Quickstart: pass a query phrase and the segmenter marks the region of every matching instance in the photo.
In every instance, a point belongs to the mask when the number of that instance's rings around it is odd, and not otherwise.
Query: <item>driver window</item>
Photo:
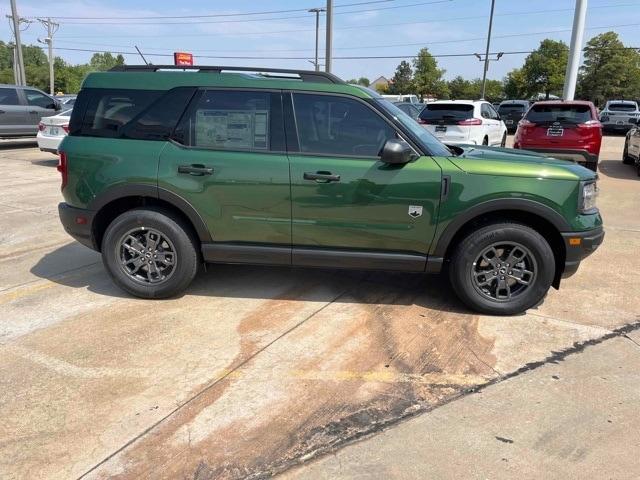
[[[373,110],[360,102],[349,98],[328,95],[294,94],[294,108],[301,152],[319,154],[353,156],[378,157],[385,143],[389,139],[396,138],[395,130]]]
[[[44,108],[49,108],[54,105],[54,101],[50,98],[36,91],[30,90],[26,90],[25,93],[26,93],[27,101],[30,106],[38,106]]]

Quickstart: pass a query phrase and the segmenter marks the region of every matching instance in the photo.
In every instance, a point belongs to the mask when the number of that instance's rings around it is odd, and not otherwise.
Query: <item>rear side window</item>
[[[0,88],[0,105],[21,105],[19,100],[16,89],[12,88]]]
[[[85,136],[104,137],[113,138],[121,136],[123,127],[136,117],[147,108],[164,93],[163,91],[118,89],[92,89],[92,95],[88,103],[79,134]]]
[[[473,118],[474,106],[467,104],[427,104],[420,114],[420,119],[428,121],[438,121],[440,120],[457,122],[463,120]]]
[[[578,124],[585,123],[592,120],[592,113],[589,105],[534,105],[530,110],[526,116],[526,120],[535,123],[554,123],[556,122],[570,124]]]
[[[55,105],[54,101],[49,97],[39,92],[32,90],[25,90],[26,98],[27,96],[27,101],[30,106],[36,106],[44,108],[52,108],[53,105]]]
[[[281,98],[279,93],[252,91],[206,90],[200,92],[178,127],[173,137],[178,142],[192,147],[234,151],[256,151],[260,152],[284,150],[284,140],[282,132]]]
[[[638,108],[635,104],[629,103],[613,103],[608,105],[608,110],[612,111],[627,112],[636,112]]]

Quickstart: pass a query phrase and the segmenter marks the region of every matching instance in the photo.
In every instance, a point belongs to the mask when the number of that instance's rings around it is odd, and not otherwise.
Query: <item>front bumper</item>
[[[543,154],[546,156],[564,160],[569,160],[577,163],[586,164],[593,164],[598,162],[598,155],[593,154],[583,149],[564,149],[542,148],[531,146],[521,145],[521,149]]]
[[[605,234],[603,227],[581,232],[564,232],[561,234],[565,243],[565,247],[566,253],[564,270],[561,278],[567,278],[571,276],[577,271],[581,261],[590,255],[602,244]]]
[[[58,205],[59,216],[62,224],[66,232],[79,242],[84,245],[94,250],[97,250],[92,231],[93,220],[96,212],[71,206],[63,202]]]

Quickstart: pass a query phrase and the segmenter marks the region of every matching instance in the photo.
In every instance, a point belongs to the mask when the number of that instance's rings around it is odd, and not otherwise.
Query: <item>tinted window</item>
[[[356,100],[337,96],[321,95],[293,94],[294,108],[299,140],[300,151],[309,153],[373,157],[378,156],[386,140],[396,137],[395,130],[377,113],[362,103]]]
[[[520,104],[508,104],[504,105],[501,105],[498,110],[501,115],[504,115],[512,113],[524,113],[525,107],[524,105]]]
[[[418,107],[417,109],[413,104],[405,103],[400,103],[396,106],[405,113],[412,117],[415,121],[418,117],[419,111],[420,111]]]
[[[457,122],[458,121],[473,118],[474,109],[473,105],[465,104],[427,104],[420,114],[420,118],[424,120],[449,120]]]
[[[591,120],[591,108],[587,105],[534,105],[526,116],[526,119],[533,123],[552,123],[556,122],[574,124],[584,123]]]
[[[124,126],[159,98],[164,92],[150,90],[98,89],[91,89],[91,95],[82,124],[80,135],[104,137],[119,137]]]
[[[16,89],[12,88],[0,88],[0,105],[20,105]]]
[[[50,108],[54,104],[54,100],[47,96],[39,92],[31,90],[24,90],[27,98],[27,103],[32,106],[38,106],[44,108]]]
[[[612,111],[629,112],[636,112],[638,107],[634,104],[628,103],[613,103],[608,105],[608,110]]]
[[[182,143],[196,147],[226,150],[245,150],[266,151],[270,149],[283,150],[282,145],[272,146],[272,131],[274,130],[271,104],[279,99],[279,95],[266,92],[233,91],[209,90],[201,92],[189,114],[184,119],[176,132],[175,138]]]
[[[124,137],[133,139],[148,140],[166,140],[171,134],[194,93],[196,88],[186,87],[173,89],[165,94],[124,127],[122,131]]]

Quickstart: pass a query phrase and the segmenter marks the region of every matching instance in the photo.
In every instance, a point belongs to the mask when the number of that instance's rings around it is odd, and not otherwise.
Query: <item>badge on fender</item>
[[[423,210],[423,206],[420,206],[410,205],[408,209],[408,215],[412,217],[413,218],[417,218],[421,216],[422,216]]]

